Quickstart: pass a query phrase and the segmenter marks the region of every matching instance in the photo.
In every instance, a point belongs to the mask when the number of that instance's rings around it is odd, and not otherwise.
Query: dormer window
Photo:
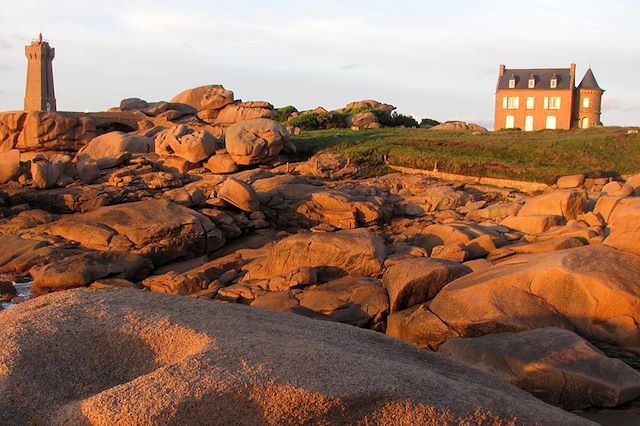
[[[535,83],[536,81],[534,76],[531,76],[528,81],[528,88],[535,88]]]
[[[557,88],[557,82],[558,80],[556,75],[554,74],[551,79],[550,82],[550,88],[555,89],[553,88]]]
[[[515,78],[511,78],[509,81],[509,88],[513,89],[514,87],[515,89],[516,82]]]

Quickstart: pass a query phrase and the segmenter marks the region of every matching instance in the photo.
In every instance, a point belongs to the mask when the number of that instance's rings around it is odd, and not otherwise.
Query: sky
[[[222,84],[242,100],[266,100],[278,107],[291,104],[302,110],[321,106],[333,110],[355,100],[374,99],[395,105],[399,111],[419,119],[462,120],[492,127],[496,79],[500,63],[512,68],[567,67],[576,62],[578,83],[590,64],[601,87],[605,89],[602,120],[607,125],[640,125],[640,51],[636,48],[640,37],[640,2],[629,0],[537,0],[529,2],[482,0],[420,1],[416,0],[319,1],[113,0],[0,0],[0,110],[21,109],[24,95],[26,60],[23,47],[41,32],[56,50],[54,77],[59,111],[100,111],[118,105],[122,98],[137,97],[150,101],[169,100],[184,89],[206,84]]]

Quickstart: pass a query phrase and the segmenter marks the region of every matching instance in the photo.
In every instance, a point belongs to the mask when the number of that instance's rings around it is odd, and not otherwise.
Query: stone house
[[[509,69],[500,64],[498,81],[496,89],[494,130],[516,128],[528,131],[551,129],[588,128],[601,125],[601,101],[604,90],[600,88],[591,69],[588,69],[579,85],[575,86],[576,64],[571,64],[570,68],[526,69]]]

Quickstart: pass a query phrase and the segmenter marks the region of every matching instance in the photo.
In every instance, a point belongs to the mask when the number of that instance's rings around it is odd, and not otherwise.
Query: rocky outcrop
[[[592,406],[607,407],[614,407],[640,397],[640,373],[620,360],[609,358],[589,343],[571,331],[554,328],[545,328],[517,333],[499,333],[476,338],[464,338],[448,340],[439,347],[440,352],[471,365],[529,392],[546,402],[567,409],[580,409]]]
[[[470,131],[485,133],[489,131],[486,128],[474,123],[466,123],[462,121],[449,121],[430,127],[431,130],[457,131],[461,131],[472,130]]]
[[[640,257],[601,245],[568,249],[555,252],[515,257],[491,268],[469,274],[450,283],[429,303],[390,315],[386,333],[421,346],[434,346],[451,337],[471,337],[506,331],[520,331],[551,326],[572,329],[586,339],[631,347],[640,346],[640,288],[636,278],[640,272]]]
[[[295,152],[295,147],[291,144],[289,136],[284,127],[279,123],[275,121],[267,119],[258,119],[241,122],[233,125],[227,130],[225,141],[226,150],[236,164],[243,165],[249,165],[263,163],[274,160],[283,149],[288,152]]]
[[[424,352],[381,335],[339,324],[244,307],[179,298],[128,289],[111,288],[102,290],[84,289],[49,295],[26,302],[2,314],[0,370],[6,372],[0,384],[0,423],[10,425],[27,423],[35,418],[48,420],[54,424],[141,424],[145,423],[186,424],[201,423],[203,419],[215,419],[216,424],[282,424],[286,423],[363,424],[503,423],[514,422],[529,424],[553,422],[567,426],[586,423],[582,419],[545,404],[514,387],[441,356]]]
[[[370,108],[384,111],[388,113],[392,112],[397,108],[392,105],[384,103],[379,102],[374,100],[362,100],[360,101],[351,102],[347,104],[345,109],[350,110],[361,108]]]

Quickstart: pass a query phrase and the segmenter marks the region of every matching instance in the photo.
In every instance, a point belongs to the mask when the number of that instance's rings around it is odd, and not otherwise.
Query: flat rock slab
[[[440,352],[481,369],[521,388],[530,392],[546,402],[568,409],[580,409],[592,406],[613,407],[640,397],[640,373],[621,361],[608,357],[585,340],[571,331],[554,328],[546,328],[516,333],[498,333],[475,338],[464,338],[448,340],[439,347]]]
[[[80,289],[56,293],[31,300],[1,313],[0,337],[0,424],[12,426],[40,419],[52,424],[248,424],[400,424],[427,425],[451,423],[478,424],[544,424],[569,425],[590,424],[585,420],[544,403],[521,390],[439,354],[422,351],[381,334],[333,322],[316,321],[289,314],[126,289]]]

